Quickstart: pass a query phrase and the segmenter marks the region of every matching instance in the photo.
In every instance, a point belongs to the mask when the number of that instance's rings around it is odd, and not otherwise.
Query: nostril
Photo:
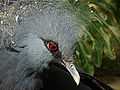
[[[74,65],[72,63],[70,66],[71,70],[72,69]]]

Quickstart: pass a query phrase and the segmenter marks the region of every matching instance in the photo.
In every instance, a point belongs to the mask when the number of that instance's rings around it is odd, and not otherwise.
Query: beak
[[[75,66],[72,61],[70,61],[62,60],[62,65],[64,65],[64,67],[68,70],[70,74],[73,78],[77,85],[79,85],[80,81],[80,76],[78,72],[75,67]]]

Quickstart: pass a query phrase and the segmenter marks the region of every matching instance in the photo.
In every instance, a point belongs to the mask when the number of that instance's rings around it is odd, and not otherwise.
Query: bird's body
[[[69,62],[73,64],[72,55],[73,57],[74,44],[79,36],[81,36],[82,32],[80,34],[80,29],[84,29],[84,27],[77,22],[76,19],[75,14],[72,13],[70,9],[65,5],[63,5],[64,0],[51,0],[49,1],[45,0],[41,0],[39,9],[35,10],[37,9],[32,8],[33,10],[30,9],[31,13],[27,16],[21,15],[22,17],[22,21],[16,25],[16,29],[15,40],[16,46],[9,46],[0,50],[0,90],[113,90],[108,87],[108,86],[102,84],[92,77],[87,77],[85,73],[80,73],[78,69],[74,69],[69,71],[70,68],[66,69],[66,67],[63,61],[69,63]],[[78,81],[77,83],[74,79],[74,75],[78,75]],[[110,89],[102,89],[104,88],[108,88]]]

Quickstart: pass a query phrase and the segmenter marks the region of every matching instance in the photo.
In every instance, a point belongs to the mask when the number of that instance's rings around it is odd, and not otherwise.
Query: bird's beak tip
[[[69,72],[71,76],[72,76],[77,85],[79,85],[80,81],[80,76],[75,66],[72,62],[67,62],[63,60],[63,63],[62,63]]]

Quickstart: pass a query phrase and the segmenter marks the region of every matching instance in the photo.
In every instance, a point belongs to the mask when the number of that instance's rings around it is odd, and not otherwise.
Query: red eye
[[[55,52],[58,51],[58,47],[57,43],[50,41],[52,42],[48,42],[47,46],[48,48],[51,52]]]

